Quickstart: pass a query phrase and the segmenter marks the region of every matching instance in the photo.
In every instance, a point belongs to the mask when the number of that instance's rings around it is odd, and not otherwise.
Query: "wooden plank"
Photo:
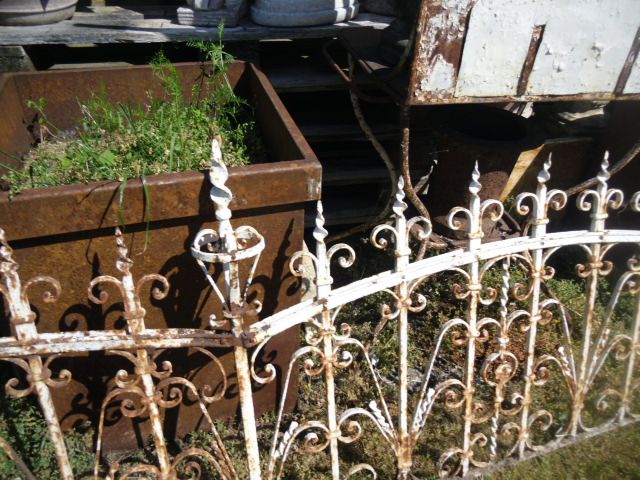
[[[76,12],[75,15],[74,20],[80,20],[87,18],[95,20],[100,19],[100,21],[105,22],[114,21],[112,22],[122,21],[123,19],[134,20],[143,20],[145,17],[145,13],[116,6],[95,5],[96,6],[87,7],[88,12]]]
[[[341,123],[336,122],[331,124],[311,123],[306,124],[298,122],[300,129],[308,142],[334,142],[338,140],[345,142],[356,142],[367,141],[367,138],[357,124]],[[376,123],[372,128],[376,138],[380,141],[391,140],[399,140],[401,135],[397,125],[390,123]]]
[[[276,90],[280,92],[291,92],[315,90],[333,90],[346,88],[346,84],[335,71],[315,66],[303,66],[295,65],[293,66],[282,66],[267,68],[263,68],[263,70]]]
[[[184,26],[173,23],[167,19],[144,19],[120,15],[115,19],[97,13],[77,12],[73,19],[55,24],[29,27],[0,27],[0,45],[78,44],[143,43],[183,42],[195,39],[214,39],[218,37],[218,28]],[[291,39],[335,37],[345,30],[367,28],[381,29],[389,25],[391,18],[373,14],[361,14],[355,20],[338,24],[314,27],[292,28],[270,28],[256,25],[244,18],[237,27],[224,29],[224,41],[237,41],[271,39]]]
[[[287,66],[279,67],[263,68],[274,88],[279,92],[299,92],[329,90],[345,90],[348,86],[335,71],[317,66],[303,67],[297,66]],[[367,76],[361,74],[357,76],[358,85],[373,85],[371,79]]]

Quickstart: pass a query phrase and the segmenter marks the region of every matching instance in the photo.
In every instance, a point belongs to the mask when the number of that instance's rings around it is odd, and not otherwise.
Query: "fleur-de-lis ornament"
[[[548,213],[549,208],[556,210],[560,210],[566,206],[567,201],[567,197],[566,193],[559,189],[548,190],[547,183],[551,179],[550,170],[552,163],[552,156],[550,153],[537,176],[538,185],[535,194],[531,193],[523,193],[517,196],[516,201],[516,209],[519,214],[524,216],[529,214],[532,209],[524,203],[528,200],[532,202],[533,212],[531,212],[531,222],[533,226],[532,237],[538,237],[543,235],[546,231],[546,224],[549,222]]]
[[[449,228],[453,230],[464,230],[467,234],[470,248],[478,248],[484,235],[483,228],[483,219],[487,216],[492,222],[496,222],[502,217],[504,210],[502,203],[494,199],[489,199],[482,202],[479,195],[482,187],[479,181],[480,177],[478,165],[476,161],[472,174],[468,189],[470,196],[469,207],[456,207],[451,210],[448,215],[447,220]],[[466,222],[461,221],[460,215],[466,217]]]
[[[211,318],[211,326],[219,328],[231,321],[231,326],[236,335],[241,335],[244,329],[242,318],[249,313],[259,313],[261,305],[257,299],[251,304],[247,304],[247,295],[262,252],[265,246],[264,238],[251,226],[241,226],[234,229],[230,221],[232,214],[229,206],[233,199],[232,191],[225,185],[229,177],[227,168],[223,161],[221,147],[215,138],[212,143],[209,177],[211,183],[210,196],[215,208],[215,216],[219,223],[219,229],[202,229],[196,236],[192,244],[191,251],[207,280],[223,306],[224,319]],[[218,264],[222,265],[226,288],[223,293],[209,271],[207,264]],[[241,285],[238,263],[243,260],[254,259],[248,276],[243,287]]]
[[[39,356],[32,355],[24,358],[6,358],[2,359],[19,367],[25,372],[28,384],[27,388],[18,388],[20,381],[16,378],[10,378],[5,385],[7,395],[17,398],[25,397],[34,392],[37,396],[55,452],[58,465],[62,478],[66,480],[74,478],[63,437],[60,424],[55,412],[55,407],[49,388],[61,388],[71,381],[71,372],[65,369],[61,370],[56,378],[52,373],[51,363],[58,355],[50,355],[45,361]],[[48,276],[36,276],[22,284],[18,272],[19,265],[13,258],[13,249],[9,246],[4,229],[0,229],[0,292],[5,298],[7,304],[9,320],[12,333],[19,342],[26,345],[38,342],[39,336],[35,323],[36,315],[31,309],[27,293],[30,287],[36,284],[45,284],[53,288],[44,292],[43,297],[44,302],[55,302],[61,293],[61,287],[58,281]]]
[[[599,232],[605,230],[605,222],[609,215],[608,213],[609,209],[617,210],[622,207],[624,200],[624,195],[622,191],[618,189],[609,189],[608,182],[610,175],[608,170],[609,164],[609,152],[607,151],[604,155],[600,170],[596,178],[598,182],[595,190],[585,190],[578,196],[577,205],[580,210],[587,212],[591,211],[591,231]]]

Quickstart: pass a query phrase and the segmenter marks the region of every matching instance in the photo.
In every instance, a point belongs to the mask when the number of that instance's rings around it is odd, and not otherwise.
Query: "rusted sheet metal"
[[[635,36],[634,40],[615,87],[615,94],[630,93],[640,90],[640,26],[639,26]]]
[[[640,97],[635,75],[638,46],[637,35],[640,19],[636,3],[632,0],[617,1],[611,0],[573,0],[564,2],[524,0],[424,0],[420,13],[414,58],[407,102],[413,105],[423,104],[513,101],[527,101],[636,99]]]
[[[447,213],[456,205],[466,204],[470,197],[468,190],[457,188],[466,182],[467,173],[477,161],[482,176],[481,181],[483,188],[480,194],[482,199],[499,198],[521,154],[540,147],[544,140],[530,120],[500,109],[476,105],[444,107],[428,117],[435,128],[429,147],[438,152],[437,164],[431,174],[425,200],[432,218],[435,231],[450,237],[456,234],[447,227]],[[416,137],[414,145],[421,140]]]
[[[28,190],[10,200],[6,192],[0,192],[0,221],[7,225],[12,225],[15,232],[14,243],[34,239],[34,234],[43,238],[43,242],[53,241],[45,237],[70,238],[90,235],[94,232],[105,235],[111,235],[112,229],[119,224],[118,214],[120,182],[102,182],[88,185],[75,185],[32,190]],[[239,198],[235,203],[239,213],[250,215],[261,209],[291,204],[299,204],[317,197],[320,169],[318,164],[305,161],[288,161],[253,165],[240,168],[231,168],[230,185],[237,187]],[[184,219],[182,223],[205,218],[213,218],[213,212],[201,204],[207,189],[205,174],[200,172],[186,172],[147,177],[147,186],[150,192],[152,207],[151,219],[155,224],[173,226],[178,218]],[[124,216],[127,225],[139,225],[145,222],[145,199],[142,181],[135,179],[127,182],[124,195]],[[296,182],[289,189],[289,181]],[[265,189],[269,190],[269,195],[265,195]]]
[[[526,94],[527,87],[532,73],[537,55],[539,51],[541,42],[545,29],[545,25],[536,25],[533,30],[525,59],[522,66],[522,70],[519,76],[516,93],[520,96]]]
[[[246,97],[255,107],[256,118],[271,158],[268,162],[232,169],[229,184],[237,194],[232,205],[235,211],[299,203],[320,198],[320,166],[306,141],[263,74],[249,64],[238,62],[230,66],[230,78],[239,93]],[[89,99],[94,87],[104,85],[111,101],[144,102],[148,91],[158,92],[158,80],[147,66],[101,70],[83,70],[71,72],[44,72],[11,74],[4,77],[5,88],[0,91],[0,102],[8,107],[1,119],[0,154],[2,163],[15,167],[19,156],[30,148],[33,141],[27,129],[35,112],[26,110],[25,100],[47,98],[46,114],[50,121],[61,129],[72,128],[79,115],[78,101]],[[34,230],[41,236],[58,235],[107,228],[108,235],[119,222],[118,182],[103,182],[89,185],[78,185],[26,191],[9,202],[7,193],[0,193],[0,223],[12,226],[11,241],[33,238]],[[207,191],[205,173],[189,172],[148,177],[148,185],[155,197],[164,199],[152,203],[154,222],[208,214],[213,219],[211,208],[200,201]],[[141,181],[133,180],[126,184],[124,217],[127,224],[143,223],[145,219],[145,200]],[[199,64],[181,64],[180,69],[186,89],[200,74]],[[40,215],[33,217],[32,211],[38,211]],[[52,223],[51,217],[61,220]],[[21,125],[18,130],[10,125]],[[19,101],[10,101],[17,95]],[[265,195],[266,184],[269,194]]]
[[[113,226],[118,225],[118,183],[103,183],[27,191],[10,201],[5,193],[0,194],[0,224],[8,226],[18,261],[25,276],[54,273],[65,286],[58,303],[42,306],[40,332],[55,342],[63,331],[74,334],[53,348],[65,352],[81,344],[76,352],[90,352],[55,361],[76,374],[68,389],[53,392],[64,429],[88,418],[96,422],[102,396],[106,393],[104,380],[124,366],[121,361],[98,352],[111,347],[143,346],[172,347],[165,355],[180,375],[194,374],[193,382],[221,381],[220,374],[195,347],[231,346],[239,341],[211,333],[188,333],[208,326],[210,315],[221,315],[221,309],[186,249],[200,227],[214,221],[214,210],[208,198],[205,174],[197,172],[147,177],[152,207],[150,229],[145,233],[145,197],[140,181],[128,181],[124,197],[125,241],[135,262],[134,271],[153,272],[166,276],[172,287],[163,303],[152,298],[148,290],[141,293],[148,331],[135,338],[122,339],[115,331],[123,328],[122,307],[118,299],[105,305],[94,305],[86,299],[86,285],[95,276],[112,273],[116,258],[112,245]],[[238,63],[231,66],[229,75],[237,90],[252,103],[272,161],[230,171],[229,185],[236,191],[232,207],[236,209],[235,221],[256,226],[268,240],[250,294],[266,297],[263,313],[268,314],[295,304],[298,295],[285,260],[302,245],[304,202],[319,198],[321,167],[263,74],[248,64]],[[114,69],[17,74],[4,77],[0,99],[18,96],[19,100],[8,104],[17,107],[1,117],[2,125],[26,123],[9,138],[0,136],[1,149],[18,154],[28,147],[29,137],[25,134],[31,113],[23,110],[25,99],[46,97],[51,121],[63,128],[71,124],[77,111],[77,98],[86,98],[96,86],[106,85],[109,98],[127,100],[145,99],[146,91],[159,85],[146,66]],[[105,448],[134,448],[148,434],[132,430],[124,418],[105,428]],[[183,406],[174,421],[174,435],[192,431],[202,414],[197,405]],[[286,363],[287,353],[296,348],[297,332],[292,331],[273,344],[273,350],[267,353]],[[270,385],[256,395],[256,410],[260,412],[273,407],[278,387]],[[235,416],[238,400],[231,395],[215,405],[215,415]],[[233,349],[227,347],[220,356],[227,375],[233,375]],[[196,63],[179,66],[187,82],[201,73]],[[89,330],[104,330],[83,342],[82,335]],[[8,355],[14,355],[16,344],[2,343]],[[46,350],[46,346],[36,342],[28,348],[35,352]],[[167,328],[187,329],[180,333],[174,332],[163,338]],[[143,254],[144,236],[148,235],[149,247]],[[72,407],[80,397],[82,408]],[[296,400],[292,394],[289,405]]]
[[[419,15],[415,48],[408,95],[408,103],[439,103],[444,99],[452,97],[455,89],[467,26],[468,15],[477,0],[448,0],[436,1],[424,0],[422,4]]]

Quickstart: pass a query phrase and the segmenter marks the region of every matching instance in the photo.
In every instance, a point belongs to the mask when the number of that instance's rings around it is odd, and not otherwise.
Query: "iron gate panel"
[[[640,231],[608,229],[608,213],[623,208],[640,212],[640,192],[625,203],[622,191],[608,188],[607,158],[603,161],[596,188],[580,194],[576,208],[589,214],[589,229],[548,233],[549,211],[566,208],[568,198],[563,191],[547,189],[551,160],[540,170],[536,192],[519,194],[513,208],[527,220],[531,232],[525,236],[491,242],[483,240],[485,228],[504,214],[505,206],[496,200],[480,201],[477,165],[469,185],[470,204],[450,211],[448,227],[466,233],[464,247],[418,260],[415,246],[430,235],[430,222],[424,217],[406,218],[402,178],[397,187],[393,222],[376,227],[369,238],[372,246],[389,252],[394,267],[334,288],[331,267],[353,268],[357,252],[346,243],[328,247],[320,203],[314,231],[315,250],[298,252],[291,260],[291,273],[308,283],[314,297],[248,326],[243,317],[260,311],[260,303],[246,296],[266,240],[251,226],[232,227],[229,206],[233,193],[224,185],[228,176],[219,148],[214,141],[210,177],[219,230],[203,229],[194,240],[192,253],[223,307],[224,317],[211,319],[211,329],[147,329],[141,299],[144,285],[160,301],[169,287],[166,279],[156,273],[133,279],[130,258],[120,232],[116,231],[117,275],[96,277],[88,287],[88,296],[94,303],[106,302],[106,292],[96,296],[94,286],[109,283],[122,297],[127,327],[122,330],[39,334],[27,291],[37,282],[49,285],[43,301],[54,301],[62,286],[49,276],[22,281],[3,231],[0,237],[0,288],[9,312],[12,336],[0,339],[0,357],[25,373],[4,386],[9,397],[36,396],[52,440],[62,478],[75,478],[49,390],[66,386],[73,372],[52,368],[56,358],[77,352],[100,351],[125,359],[131,366],[118,372],[104,403],[97,429],[95,478],[191,478],[204,477],[267,479],[294,477],[289,468],[304,454],[326,456],[323,472],[333,478],[389,476],[385,458],[364,458],[368,446],[353,449],[374,439],[393,463],[398,479],[426,469],[443,476],[477,474],[510,461],[521,460],[640,419],[638,356],[640,352],[640,264],[637,254]],[[210,412],[228,390],[227,382],[199,389],[187,379],[173,374],[173,365],[161,359],[163,350],[194,348],[223,369],[212,348],[233,349],[236,366],[247,474],[228,451]],[[105,408],[115,401],[123,416],[149,419],[156,459],[148,462],[106,464],[100,444]],[[209,448],[188,447],[176,452],[164,440],[163,412],[177,407],[187,398],[201,406],[203,430],[211,431]],[[258,431],[251,389],[274,381],[284,375],[280,406],[269,426],[269,442]],[[288,371],[280,372],[261,357],[269,341],[294,326],[304,326],[304,344],[291,357]],[[575,265],[576,293],[567,303],[554,294],[554,259],[568,250]],[[300,376],[299,397],[309,394],[316,410],[285,415],[284,402],[293,379]],[[379,317],[363,326],[356,305],[372,297],[380,306]],[[0,446],[27,478],[34,478],[9,443],[2,439]],[[210,265],[220,265],[225,288],[220,288]],[[429,316],[442,306],[442,298],[449,298],[448,313]],[[439,452],[420,453],[420,465],[416,465],[417,452],[442,446]],[[433,443],[439,432],[447,437],[444,443]]]

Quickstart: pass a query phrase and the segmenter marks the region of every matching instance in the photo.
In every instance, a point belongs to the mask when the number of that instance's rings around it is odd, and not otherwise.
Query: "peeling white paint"
[[[544,34],[525,93],[529,95],[568,95],[590,93],[608,93],[613,91],[631,46],[640,21],[640,2],[636,0],[479,0],[472,10],[456,90],[457,96],[499,96],[516,95],[518,83],[535,26],[545,25]],[[640,93],[640,74],[637,61],[624,93]]]
[[[425,76],[421,79],[420,88],[423,91],[427,91],[431,92],[441,90],[445,90],[449,91],[453,89],[455,85],[455,67],[444,59],[442,55],[439,54],[435,56],[433,61],[430,66],[430,74]]]
[[[465,18],[472,0],[441,0],[442,7],[440,11],[428,19],[426,27],[420,38],[420,43],[418,49],[418,54],[421,59],[431,59],[422,72],[420,72],[419,87],[414,95],[419,95],[425,92],[445,92],[449,93],[453,91],[455,79],[456,66],[448,61],[440,54],[434,55],[435,50],[443,42],[449,43],[464,38],[465,26],[460,20]]]

